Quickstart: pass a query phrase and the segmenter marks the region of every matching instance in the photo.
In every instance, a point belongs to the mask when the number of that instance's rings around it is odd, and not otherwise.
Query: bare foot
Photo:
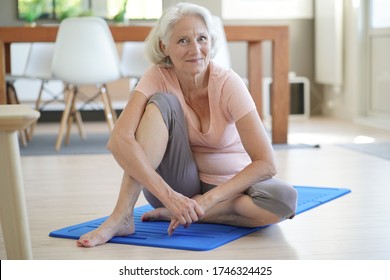
[[[112,215],[100,226],[96,229],[81,236],[77,242],[77,246],[82,247],[93,247],[99,245],[104,244],[109,241],[112,237],[117,236],[123,236],[131,234],[135,232],[134,219],[133,214],[122,219],[115,219]]]
[[[141,218],[142,221],[170,221],[171,219],[171,215],[169,211],[165,208],[157,208],[153,210],[145,213],[144,213]]]

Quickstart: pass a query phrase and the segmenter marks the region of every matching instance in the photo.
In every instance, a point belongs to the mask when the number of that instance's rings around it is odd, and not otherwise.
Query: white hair
[[[178,4],[166,9],[149,34],[145,42],[145,53],[147,57],[152,63],[168,67],[172,67],[172,63],[169,57],[166,56],[161,48],[161,43],[167,46],[170,38],[172,28],[183,16],[192,15],[200,16],[203,20],[205,24],[211,39],[211,58],[215,55],[218,44],[218,32],[214,23],[213,17],[208,9],[198,5],[190,3],[178,3]]]

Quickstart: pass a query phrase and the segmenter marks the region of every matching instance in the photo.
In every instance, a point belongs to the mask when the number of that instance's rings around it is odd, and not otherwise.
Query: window
[[[390,1],[386,0],[372,0],[371,2],[370,0],[371,8],[371,27],[374,28],[390,28],[390,12],[389,14],[390,8]]]
[[[53,8],[52,1],[50,0],[46,1],[32,0],[18,0],[18,18],[23,19],[26,21],[30,22],[34,21],[39,18],[52,18],[53,16]]]
[[[34,21],[39,18],[62,20],[67,17],[89,15],[100,16],[109,20],[139,19],[155,19],[160,17],[162,12],[162,0],[87,0],[18,0],[18,17],[27,21]]]
[[[125,1],[121,0],[107,0],[107,18],[112,18],[120,12],[125,5],[125,19],[156,19],[160,17],[162,13],[162,0],[146,0],[141,1],[137,0],[129,0]]]
[[[313,0],[222,0],[222,17],[225,19],[267,19],[265,20],[274,19],[290,19],[313,18]]]

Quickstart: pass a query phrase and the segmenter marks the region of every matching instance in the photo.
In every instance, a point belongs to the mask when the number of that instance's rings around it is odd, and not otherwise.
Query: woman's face
[[[206,26],[201,17],[193,15],[188,15],[179,20],[172,28],[169,42],[167,46],[162,45],[165,55],[169,56],[176,70],[182,73],[194,75],[201,73],[206,70],[210,59],[211,40]]]

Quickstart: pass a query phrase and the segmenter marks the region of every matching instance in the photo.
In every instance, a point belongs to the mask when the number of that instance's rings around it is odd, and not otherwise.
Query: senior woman
[[[247,227],[254,227],[273,224],[295,216],[297,193],[293,187],[273,177],[276,173],[272,148],[251,96],[241,78],[230,69],[225,69],[213,63],[212,58],[217,49],[218,35],[210,12],[203,7],[187,3],[182,3],[166,10],[150,33],[146,41],[146,54],[154,64],[144,74],[117,122],[108,143],[108,147],[124,172],[118,199],[112,214],[99,228],[82,236],[77,242],[78,246],[90,247],[105,243],[113,237],[132,234],[135,230],[133,214],[134,206],[142,190],[146,199],[155,209],[143,215],[142,220],[170,220],[167,234],[172,234],[179,225],[189,226],[193,222],[218,223]]]

